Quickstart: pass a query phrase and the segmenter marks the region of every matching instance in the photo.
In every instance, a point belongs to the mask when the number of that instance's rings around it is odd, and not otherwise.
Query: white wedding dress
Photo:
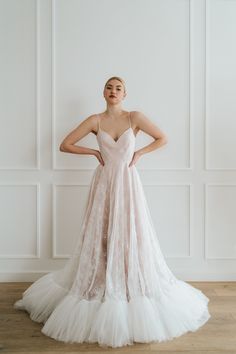
[[[135,148],[135,136],[129,119],[129,126],[116,141],[106,132],[100,128],[100,118],[98,114],[98,128],[97,139],[102,157],[105,165],[99,164],[94,172],[79,237],[73,253],[63,269],[46,274],[36,281],[23,293],[23,297],[14,304],[15,308],[28,311],[32,320],[43,323],[42,333],[63,342],[96,342],[101,346],[119,347],[137,342],[148,343],[158,341],[170,340],[189,331],[195,331],[211,317],[208,311],[208,298],[198,289],[175,277],[165,262],[152,221],[139,175],[135,165],[129,167]]]

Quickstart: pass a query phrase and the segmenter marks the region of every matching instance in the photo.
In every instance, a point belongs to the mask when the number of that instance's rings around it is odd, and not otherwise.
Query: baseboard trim
[[[0,282],[33,282],[40,278],[42,276],[46,274],[51,271],[30,271],[26,272],[0,272]]]

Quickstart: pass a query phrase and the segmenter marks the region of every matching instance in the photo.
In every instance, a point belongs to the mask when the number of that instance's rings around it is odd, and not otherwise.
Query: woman
[[[122,109],[122,101],[126,95],[125,82],[119,77],[112,77],[105,83],[104,96],[108,106],[105,112],[89,116],[61,142],[60,150],[64,152],[95,155],[99,162],[92,179],[80,235],[72,255],[63,269],[45,275],[30,286],[24,293],[22,299],[16,302],[15,307],[29,312],[32,320],[45,323],[41,331],[50,337],[66,342],[97,342],[101,346],[119,347],[137,342],[147,343],[172,339],[189,331],[194,331],[207,322],[210,317],[208,310],[208,299],[202,292],[183,281],[177,279],[168,267],[162,254],[152,221],[139,175],[135,165],[141,155],[158,148],[167,142],[165,134],[154,124],[140,112],[127,112]],[[73,145],[90,132],[95,133],[99,146],[99,150]],[[153,137],[154,141],[135,152],[135,137],[140,129]]]

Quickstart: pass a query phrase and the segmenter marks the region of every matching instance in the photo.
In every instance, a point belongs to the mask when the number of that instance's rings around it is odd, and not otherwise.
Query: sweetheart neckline
[[[117,140],[114,140],[112,136],[107,132],[99,127],[97,135],[98,137],[98,135],[100,132],[100,131],[104,133],[110,137],[110,138],[115,144],[118,143],[119,139],[128,131],[131,129],[132,129],[132,134],[135,139],[135,137],[134,132],[132,128],[133,127],[130,127],[126,129],[125,130],[118,138]]]

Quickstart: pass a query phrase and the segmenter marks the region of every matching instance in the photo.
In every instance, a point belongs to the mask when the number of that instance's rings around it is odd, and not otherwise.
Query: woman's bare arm
[[[135,152],[141,155],[150,152],[158,148],[167,143],[167,136],[162,132],[160,128],[156,125],[148,118],[141,112],[137,111],[134,111],[132,118],[133,121],[138,128],[154,138],[155,140],[149,144],[138,150]]]
[[[67,135],[61,143],[59,148],[61,152],[65,152],[77,154],[84,154],[97,155],[98,151],[98,150],[93,149],[81,146],[79,146],[73,145],[91,132],[94,131],[97,123],[96,117],[97,116],[93,115],[87,118],[76,127],[72,132]]]

